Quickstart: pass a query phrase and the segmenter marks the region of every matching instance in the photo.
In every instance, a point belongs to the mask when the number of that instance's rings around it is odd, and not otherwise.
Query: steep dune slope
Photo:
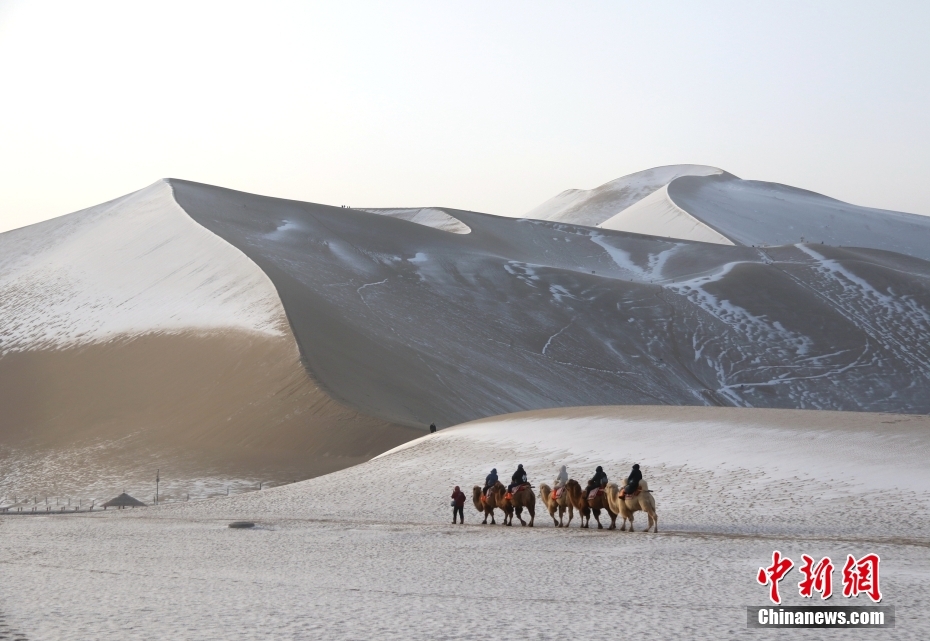
[[[699,404],[908,412],[930,411],[930,311],[930,263],[892,253],[798,245],[767,250],[671,240],[541,221],[515,220],[462,211],[451,212],[472,230],[470,234],[455,234],[363,212],[263,197],[173,180],[177,201],[194,219],[248,254],[275,283],[308,366],[326,391],[345,404],[388,421],[414,425],[435,421],[442,426],[507,412],[546,407],[609,404]]]
[[[596,226],[667,184],[679,176],[704,176],[721,174],[722,170],[712,167],[697,165],[673,165],[654,168],[621,177],[591,190],[570,189],[563,192],[538,206],[525,214],[526,218],[545,220],[590,226]]]
[[[896,252],[930,261],[930,217],[857,206],[808,191],[780,184],[740,179],[719,169],[688,164],[656,168],[625,176],[589,191],[569,190],[547,201],[527,214],[527,218],[574,223],[621,231],[703,242],[752,246],[775,246],[804,242],[846,247],[862,247]]]
[[[453,233],[470,233],[470,229],[463,223],[440,208],[365,208],[359,210],[371,213],[393,217]]]
[[[675,238],[726,245],[734,245],[732,241],[693,216],[675,204],[668,195],[668,185],[664,185],[651,194],[596,226],[600,228],[670,238]]]
[[[799,242],[808,242],[847,247],[865,247],[890,251],[930,260],[930,217],[857,206],[808,191],[775,183],[741,180],[729,175],[705,177],[682,177],[671,182],[668,187],[670,199],[694,217],[717,230],[737,244],[750,245],[781,245]]]
[[[217,476],[291,480],[349,466],[417,434],[334,403],[307,375],[273,284],[244,254],[191,220],[175,203],[169,184],[161,183],[89,210],[0,235],[0,430],[0,463],[7,471],[0,480],[0,489],[47,491],[51,486],[111,489],[161,467],[171,476]]]

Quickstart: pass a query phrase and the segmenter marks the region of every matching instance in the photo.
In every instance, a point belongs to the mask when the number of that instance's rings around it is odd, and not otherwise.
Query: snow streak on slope
[[[525,218],[547,220],[589,226],[597,226],[678,177],[689,175],[703,176],[721,174],[722,170],[712,167],[697,165],[672,165],[649,169],[616,179],[591,190],[568,189],[526,213]]]
[[[59,348],[154,332],[238,330],[282,337],[287,323],[273,284],[246,256],[223,240],[199,226],[174,202],[170,186],[161,180],[147,188],[111,202],[56,219],[0,235],[0,354],[18,350]]]
[[[530,219],[517,220],[461,211],[452,212],[472,230],[470,234],[452,234],[364,212],[266,198],[179,181],[173,182],[179,202],[194,219],[243,250],[274,280],[309,368],[324,387],[349,406],[396,423],[444,426],[486,416],[543,407],[612,404],[699,404],[883,411],[930,411],[930,372],[914,369],[914,358],[897,347],[930,339],[927,329],[912,315],[897,319],[906,329],[883,322],[865,289],[843,301],[821,295],[823,274],[809,268],[815,261],[794,246],[768,250],[654,237]],[[930,309],[930,263],[883,252],[835,250],[870,267],[863,279],[907,309]],[[896,342],[877,338],[894,330]]]
[[[470,232],[468,226],[441,209],[435,208],[368,208],[359,210],[391,217],[454,233],[465,234]]]
[[[729,239],[692,216],[672,202],[668,195],[667,184],[651,194],[598,225],[600,228],[664,237],[728,245],[734,245]]]

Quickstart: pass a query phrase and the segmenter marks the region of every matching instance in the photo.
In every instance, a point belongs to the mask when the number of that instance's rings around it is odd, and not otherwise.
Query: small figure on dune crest
[[[436,432],[437,430],[435,423],[431,423],[429,427],[429,430],[431,434]]]
[[[460,524],[464,524],[464,516],[463,509],[467,496],[461,491],[459,486],[455,486],[454,490],[451,496],[452,499],[453,515],[452,525],[456,523],[456,516],[459,516]]]

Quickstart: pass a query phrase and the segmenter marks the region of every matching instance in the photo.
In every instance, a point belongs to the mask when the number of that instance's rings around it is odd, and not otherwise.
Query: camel
[[[624,518],[620,530],[626,530],[626,520],[630,521],[630,532],[634,531],[633,524],[633,514],[638,511],[646,512],[648,519],[647,533],[651,527],[654,532],[658,532],[657,517],[654,498],[648,488],[646,481],[640,480],[639,485],[642,491],[631,497],[620,499],[619,494],[619,487],[614,482],[608,485],[607,494],[608,502],[612,510]]]
[[[597,523],[598,529],[604,529],[599,518],[601,510],[606,510],[610,518],[611,523],[608,529],[616,529],[616,521],[618,513],[611,509],[608,498],[607,491],[596,494],[594,500],[586,496],[585,498],[588,506],[591,510]]]
[[[491,516],[491,524],[496,524],[494,513],[495,508],[504,511],[506,521],[507,509],[504,505],[504,496],[506,492],[506,488],[498,481],[492,487],[486,500],[482,502],[482,488],[477,485],[473,487],[473,503],[477,511],[484,513],[484,520],[481,524],[487,524],[487,517]]]
[[[504,524],[510,526],[515,512],[522,525],[525,526],[533,527],[535,518],[535,508],[536,498],[534,493],[529,485],[524,485],[521,490],[515,491],[510,499],[504,499],[505,510],[505,515]],[[522,516],[522,511],[525,507],[531,516],[528,525],[524,520]]]
[[[571,507],[579,513],[581,528],[587,528],[590,518],[591,511],[586,498],[584,494],[584,490],[577,481],[573,479],[569,479],[565,486],[565,492],[563,496],[567,497],[567,500]]]
[[[543,483],[539,487],[541,499],[553,520],[556,527],[568,527],[573,518],[574,508],[571,502],[567,491],[563,491],[557,500],[553,498],[553,491],[547,484]],[[563,517],[566,511],[568,511],[568,522],[563,524]],[[560,516],[557,521],[554,515],[557,508]]]

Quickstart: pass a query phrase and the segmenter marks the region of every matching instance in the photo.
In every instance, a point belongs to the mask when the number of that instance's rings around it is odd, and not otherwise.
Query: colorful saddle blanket
[[[556,487],[552,492],[551,496],[555,500],[559,500],[563,493],[564,493],[565,489],[564,487]]]
[[[633,498],[639,495],[642,491],[642,487],[638,487],[632,494],[626,494],[625,488],[621,489],[618,497],[622,499]]]
[[[514,487],[513,491],[505,493],[505,499],[509,500],[513,498],[513,494],[529,488],[531,486],[528,484],[521,484],[521,485]]]
[[[602,494],[606,491],[601,486],[590,491],[588,495],[588,500],[593,500],[600,494]]]

